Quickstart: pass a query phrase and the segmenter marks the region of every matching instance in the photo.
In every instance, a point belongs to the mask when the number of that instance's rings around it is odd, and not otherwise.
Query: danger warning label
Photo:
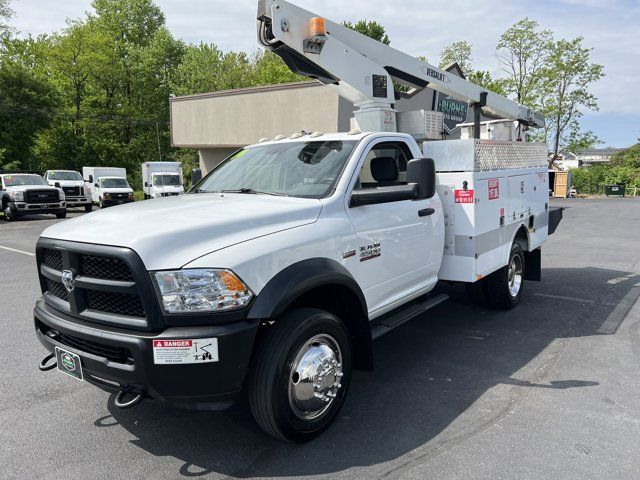
[[[455,203],[470,204],[474,204],[474,190],[455,190],[454,195]]]
[[[207,338],[205,339],[187,339],[173,340],[169,339],[157,340],[153,340],[153,344],[154,364],[188,364],[209,363],[218,361],[218,342],[217,338]]]

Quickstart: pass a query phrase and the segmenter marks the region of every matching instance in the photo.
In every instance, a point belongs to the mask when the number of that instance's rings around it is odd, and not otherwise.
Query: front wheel
[[[292,442],[306,442],[316,437],[326,430],[335,419],[345,399],[351,375],[351,346],[348,333],[343,323],[335,316],[325,311],[313,309],[296,309],[284,314],[269,329],[261,340],[254,358],[249,383],[249,401],[254,418],[264,431],[277,438]]]
[[[99,208],[101,209],[105,208],[103,202],[102,198],[100,198],[99,201]]]
[[[61,219],[62,219],[66,218],[67,214],[67,213],[65,210],[64,212],[58,213],[56,213],[56,218]]]
[[[6,205],[6,206],[3,211],[4,215],[4,219],[6,222],[10,222],[14,220],[16,216],[13,210],[10,205]]]
[[[93,206],[91,203],[87,205],[85,205],[85,212],[88,213],[92,212]]]
[[[524,285],[524,280],[525,262],[524,253],[519,243],[515,242],[512,246],[510,253],[508,264],[485,279],[485,292],[489,305],[495,308],[508,310],[514,308],[519,302],[522,296]]]

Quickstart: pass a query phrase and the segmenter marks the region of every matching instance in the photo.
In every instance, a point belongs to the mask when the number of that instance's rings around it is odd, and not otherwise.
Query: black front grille
[[[81,188],[79,187],[62,187],[63,192],[64,190],[65,195],[75,197],[79,196]]]
[[[95,278],[122,281],[133,281],[133,276],[131,270],[125,262],[119,259],[115,258],[87,255],[81,255],[80,273],[81,275]]]
[[[43,293],[49,292],[45,298],[53,308],[60,308],[60,304],[54,298],[68,303],[64,309],[73,316],[91,322],[121,325],[136,329],[146,329],[150,327],[149,317],[158,318],[159,309],[156,303],[145,303],[144,293],[153,290],[148,274],[137,275],[136,271],[143,271],[144,266],[139,258],[130,251],[124,251],[120,248],[87,245],[85,251],[82,245],[74,242],[51,242],[44,240],[36,249],[41,281]],[[73,291],[68,293],[62,282],[62,272],[68,270],[77,275]]]
[[[44,263],[49,267],[55,270],[59,271],[63,271],[62,260],[62,253],[58,250],[46,249],[44,252]]]
[[[47,279],[47,288],[50,293],[58,298],[62,299],[64,301],[68,302],[69,300],[67,291],[63,284],[59,282],[54,281],[50,279]]]
[[[59,194],[57,190],[29,190],[24,193],[25,202],[38,204],[39,203],[45,203],[58,202]]]
[[[145,312],[138,295],[92,290],[86,290],[87,308],[93,310],[120,315],[144,318]]]
[[[129,196],[129,194],[127,193],[113,193],[109,196],[113,199],[127,199]]]

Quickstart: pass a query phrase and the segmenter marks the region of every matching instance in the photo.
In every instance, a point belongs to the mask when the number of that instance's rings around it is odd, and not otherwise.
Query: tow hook
[[[53,369],[57,367],[57,361],[50,364],[48,364],[49,361],[55,358],[55,353],[51,353],[47,355],[39,362],[38,366],[39,370],[44,371],[48,371]]]
[[[126,409],[131,408],[137,405],[143,400],[145,396],[145,392],[135,392],[131,387],[125,386],[116,396],[114,403],[115,406],[120,409]],[[133,395],[133,398],[127,401],[124,401],[126,395]]]

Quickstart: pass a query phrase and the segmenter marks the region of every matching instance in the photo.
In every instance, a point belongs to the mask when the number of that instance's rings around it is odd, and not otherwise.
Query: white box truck
[[[91,198],[93,204],[97,204],[102,208],[134,202],[134,193],[126,178],[126,169],[117,167],[83,167],[83,176],[85,184],[85,190]]]
[[[184,193],[183,178],[183,168],[181,162],[147,162],[142,164],[142,175],[144,198],[148,199],[180,195]]]

